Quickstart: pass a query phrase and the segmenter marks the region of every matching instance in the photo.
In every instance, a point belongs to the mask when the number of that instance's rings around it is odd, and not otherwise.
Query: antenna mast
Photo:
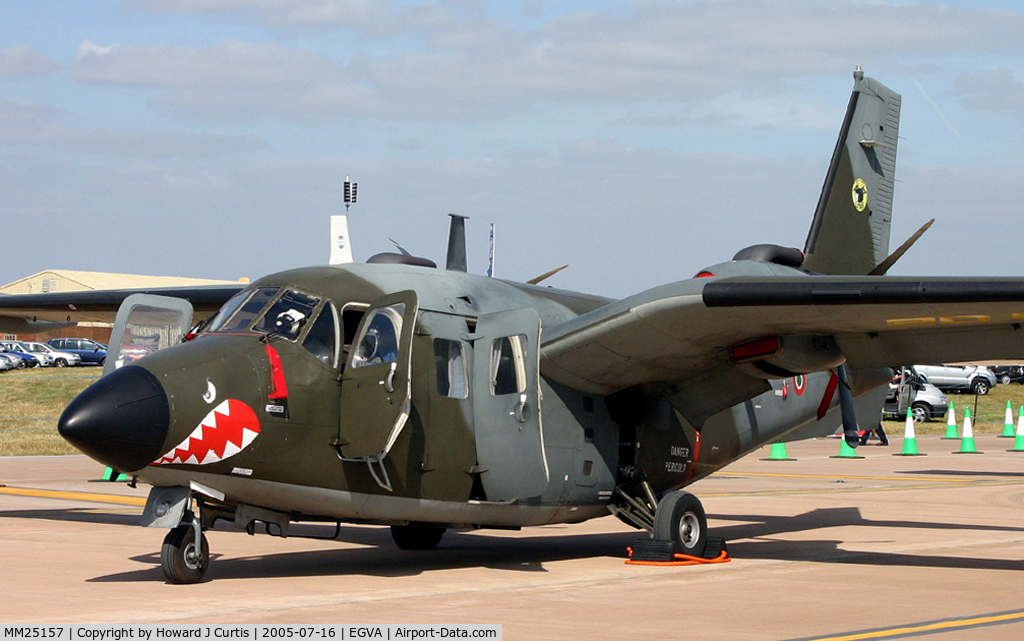
[[[344,183],[344,202],[347,215],[350,205],[356,203],[357,197],[357,183],[351,182],[349,175],[346,175],[346,179]]]

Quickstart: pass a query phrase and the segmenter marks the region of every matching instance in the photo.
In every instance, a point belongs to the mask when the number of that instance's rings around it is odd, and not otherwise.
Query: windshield
[[[259,321],[253,326],[253,330],[257,332],[279,336],[292,340],[296,339],[302,328],[311,317],[314,309],[320,303],[321,299],[298,291],[288,290],[270,307]]]
[[[233,297],[224,305],[211,322],[207,332],[228,332],[244,330],[250,323],[276,294],[281,289],[277,287],[259,287],[253,290],[241,292]]]

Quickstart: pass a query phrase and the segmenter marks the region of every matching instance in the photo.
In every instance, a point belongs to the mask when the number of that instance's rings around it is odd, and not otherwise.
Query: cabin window
[[[208,331],[213,332],[228,332],[244,330],[277,293],[281,289],[278,287],[258,287],[253,290],[240,292],[230,299],[218,312],[211,322]]]
[[[377,308],[369,312],[369,317],[365,322],[356,350],[352,357],[352,366],[356,368],[383,363],[398,361],[399,341],[405,309],[404,302],[391,305]]]
[[[491,391],[494,396],[522,393],[526,391],[526,375],[525,358],[527,337],[523,334],[495,339],[492,344],[490,369],[491,375]]]
[[[442,396],[450,398],[465,399],[469,397],[468,380],[468,374],[465,345],[461,341],[442,339],[433,339],[434,347],[438,393]]]
[[[268,334],[294,341],[298,336],[302,328],[309,320],[315,307],[320,303],[321,299],[304,293],[288,289],[264,314],[260,320],[254,325],[253,330],[261,333]]]
[[[304,348],[322,362],[332,367],[336,366],[340,331],[338,325],[336,313],[332,304],[326,303],[307,334],[302,344]]]

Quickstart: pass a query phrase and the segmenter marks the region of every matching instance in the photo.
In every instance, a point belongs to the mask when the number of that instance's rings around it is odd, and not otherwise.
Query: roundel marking
[[[862,212],[866,209],[868,200],[868,189],[865,181],[858,177],[854,182],[852,188],[852,197],[853,203],[857,211]]]
[[[795,391],[798,396],[801,396],[804,392],[806,388],[806,379],[804,375],[798,375],[793,378],[794,388]]]

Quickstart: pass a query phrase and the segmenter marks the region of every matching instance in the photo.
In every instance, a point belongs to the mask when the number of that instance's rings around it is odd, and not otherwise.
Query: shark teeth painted
[[[255,412],[242,401],[234,399],[226,399],[207,414],[189,436],[171,450],[155,461],[153,465],[177,464],[194,465],[206,465],[219,462],[238,454],[255,440],[260,432],[260,424]]]

